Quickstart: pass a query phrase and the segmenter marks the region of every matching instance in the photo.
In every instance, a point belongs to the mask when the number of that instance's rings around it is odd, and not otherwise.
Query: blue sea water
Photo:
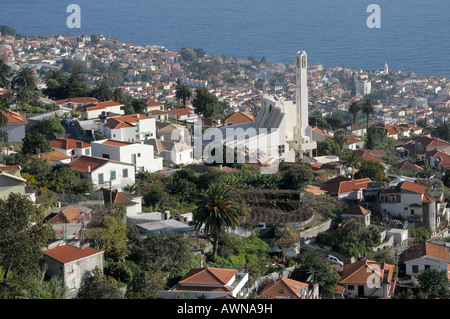
[[[208,53],[246,58],[252,56],[258,59],[264,56],[270,61],[285,63],[294,62],[296,51],[303,50],[308,52],[309,64],[322,63],[327,67],[341,65],[368,70],[380,69],[386,61],[391,69],[414,72],[418,74],[438,74],[450,78],[450,1],[446,0],[228,0],[162,0],[131,0],[127,1],[109,0],[0,0],[0,24],[9,25],[25,35],[48,35],[61,34],[74,35],[103,33],[107,38],[114,38],[127,43],[159,45],[176,50],[183,47],[202,48]],[[67,16],[66,8],[73,2],[81,7],[81,29],[71,29],[66,26]],[[371,3],[381,7],[381,28],[368,29],[366,21],[370,14],[366,10]]]

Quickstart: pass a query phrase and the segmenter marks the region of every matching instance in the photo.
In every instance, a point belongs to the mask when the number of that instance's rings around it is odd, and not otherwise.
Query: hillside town
[[[340,66],[308,65],[306,52],[297,52],[296,60],[285,65],[253,57],[244,58],[210,55],[201,48],[168,49],[157,45],[135,45],[97,35],[23,36],[6,27],[0,37],[0,101],[1,123],[0,190],[0,299],[426,299],[450,299],[450,207],[446,207],[450,196],[450,78],[390,69],[387,62],[377,70],[358,70]],[[208,132],[223,133],[229,128],[246,133],[232,141],[221,141],[216,149],[224,154],[208,153],[205,138]],[[247,132],[257,132],[248,138],[257,142],[275,135],[275,144],[264,148],[245,145]],[[202,135],[199,149],[196,145],[197,129]],[[232,162],[222,160],[231,153]]]

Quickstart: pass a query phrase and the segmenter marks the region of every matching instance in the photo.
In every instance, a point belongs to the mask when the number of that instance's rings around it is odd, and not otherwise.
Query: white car
[[[332,255],[328,255],[327,258],[330,261],[334,263],[338,264],[342,266],[345,264],[336,257]]]

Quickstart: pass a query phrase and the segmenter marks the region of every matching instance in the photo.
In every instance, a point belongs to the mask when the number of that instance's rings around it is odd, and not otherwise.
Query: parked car
[[[342,266],[344,265],[344,263],[336,257],[332,255],[328,255],[327,257],[328,261],[332,262],[333,263],[338,264]]]

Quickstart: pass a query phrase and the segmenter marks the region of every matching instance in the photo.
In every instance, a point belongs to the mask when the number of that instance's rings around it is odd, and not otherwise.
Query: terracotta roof
[[[370,214],[370,211],[369,211],[363,207],[359,205],[351,205],[344,213],[344,214],[361,215],[366,216],[364,215]]]
[[[429,242],[424,243],[411,247],[404,253],[404,261],[416,259],[424,256],[428,256],[437,258],[445,260],[450,262],[450,248],[443,245],[436,244]]]
[[[365,160],[370,161],[378,162],[380,163],[385,162],[385,161],[377,156],[382,155],[382,153],[376,153],[375,151],[365,150],[357,150],[356,153],[357,156],[360,156],[364,158]]]
[[[147,101],[147,105],[150,106],[161,106],[165,104],[160,102],[159,102],[155,100],[150,99]]]
[[[341,275],[342,280],[341,280],[340,284],[347,284],[345,285],[354,284],[367,284],[369,281],[372,282],[372,275],[376,273],[379,277],[381,283],[390,283],[393,278],[394,265],[387,264],[383,262],[378,262],[370,260],[364,260],[349,264],[345,264]]]
[[[86,211],[81,210],[72,206],[68,206],[62,210],[52,218],[51,222],[54,223],[75,223],[80,219],[86,214]]]
[[[194,113],[194,110],[190,108],[183,108],[181,109],[176,109],[168,111],[168,113],[169,113],[181,116],[182,115],[189,115]]]
[[[425,194],[425,192],[427,188],[426,186],[411,182],[407,181],[403,181],[397,185],[397,188],[402,189],[416,193],[423,194]]]
[[[69,102],[78,104],[89,103],[93,103],[98,102],[98,99],[97,99],[93,97],[73,97],[75,98],[71,98],[59,100],[53,101],[58,105],[64,104]]]
[[[91,170],[92,171],[93,171],[98,168],[109,162],[109,160],[107,159],[97,157],[89,156],[84,156],[84,155],[77,158],[71,162],[71,168],[77,170],[77,171],[87,173],[88,171],[88,166],[90,166]]]
[[[110,198],[110,193],[112,193],[112,197],[113,207],[124,205],[122,206],[132,206],[137,205],[137,202],[133,201],[129,198],[119,192],[114,191],[110,192],[110,190],[105,188],[101,188],[103,194],[105,205],[110,205],[111,197]]]
[[[86,148],[91,146],[90,144],[82,141],[68,138],[57,138],[49,141],[50,147],[55,148],[67,150],[78,148]]]
[[[39,155],[42,160],[47,162],[48,163],[52,163],[64,160],[71,159],[71,157],[67,155],[57,151],[49,151],[49,152],[33,155],[33,158],[37,158]]]
[[[8,120],[8,124],[27,124],[28,122],[25,115],[17,112],[11,111],[0,111],[3,113],[7,116]]]
[[[91,247],[81,248],[66,244],[64,244],[44,251],[45,254],[59,261],[64,263],[68,263],[87,257],[104,252],[102,251]]]
[[[435,198],[434,197],[430,195],[425,193],[423,196],[422,203],[430,203],[435,202]]]
[[[225,117],[224,120],[225,123],[230,123],[237,124],[246,123],[254,121],[255,118],[254,115],[249,114],[239,111]]]
[[[334,183],[326,183],[325,182],[321,189],[327,190],[329,193],[334,194],[338,194],[347,193],[352,191],[356,191],[368,187],[368,184],[372,182],[369,178],[364,178],[362,179],[351,179],[347,180],[341,179],[343,180],[338,180]]]
[[[121,147],[122,146],[126,146],[134,144],[136,143],[134,143],[123,141],[113,140],[110,139],[106,140],[101,144],[108,145]]]
[[[107,127],[111,129],[117,129],[130,127],[134,127],[132,124],[118,120],[114,118],[109,118],[106,120],[106,124],[105,122],[104,127]]]
[[[228,269],[209,267],[204,268],[191,269],[179,282],[180,285],[202,285],[211,286],[218,285],[225,286],[238,271],[233,269]]]
[[[268,282],[263,289],[260,294],[261,297],[271,299],[277,299],[281,298],[292,299],[302,299],[302,293],[308,288],[309,284],[308,284],[288,278],[283,277],[274,281]]]
[[[86,105],[81,108],[81,110],[85,112],[88,111],[98,110],[103,109],[108,107],[117,106],[122,106],[124,105],[114,101],[106,101],[102,102],[97,102]]]
[[[395,168],[400,171],[408,171],[423,170],[423,168],[408,161],[409,160],[404,160],[394,165]]]
[[[19,170],[21,169],[19,165],[10,165],[6,166],[0,166],[0,172],[4,172],[11,171]]]

